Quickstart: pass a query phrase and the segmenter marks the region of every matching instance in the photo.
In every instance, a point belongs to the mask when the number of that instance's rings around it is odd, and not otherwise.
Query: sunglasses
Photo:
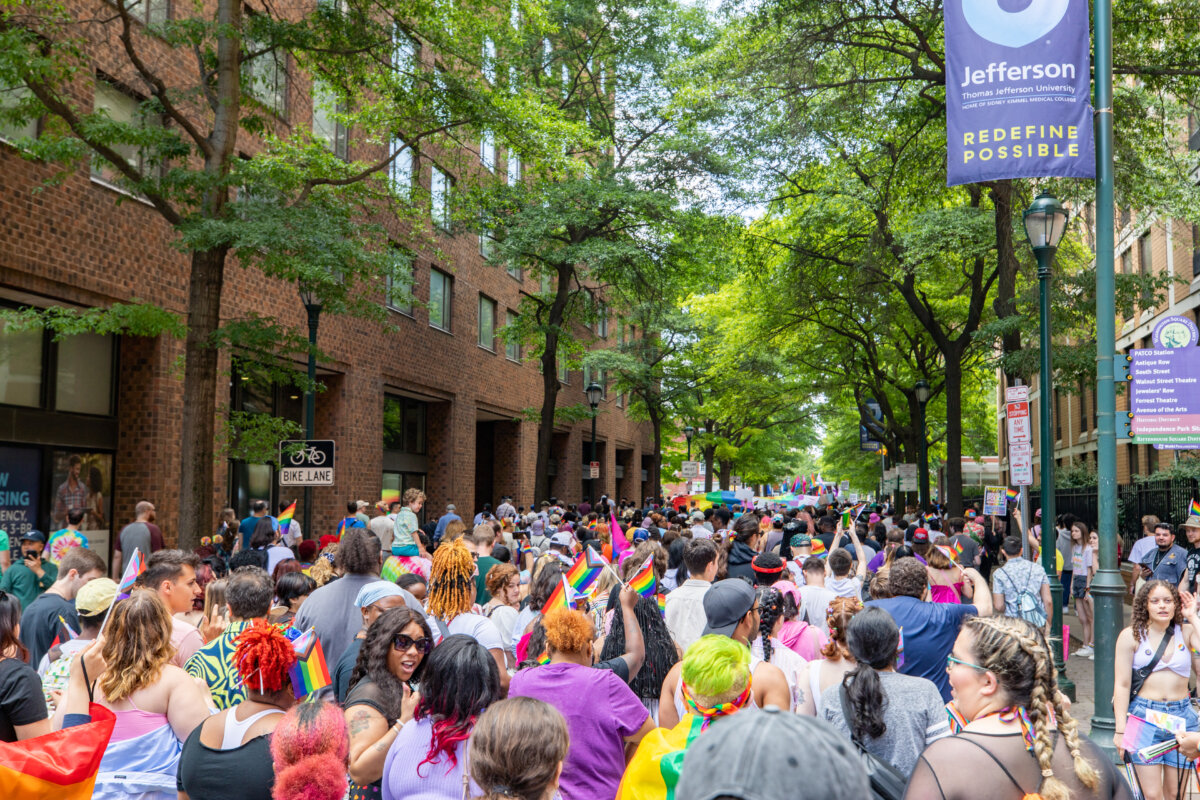
[[[427,654],[431,651],[433,644],[432,640],[427,637],[423,637],[415,639],[403,634],[398,634],[393,641],[393,648],[399,652],[405,652],[412,648],[416,648],[419,653]]]

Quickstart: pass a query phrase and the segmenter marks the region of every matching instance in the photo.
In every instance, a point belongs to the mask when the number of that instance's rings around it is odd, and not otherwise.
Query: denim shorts
[[[1071,588],[1071,596],[1075,598],[1084,598],[1087,594],[1087,574],[1075,574],[1072,579]]]
[[[1186,730],[1190,732],[1200,731],[1200,718],[1189,699],[1169,701],[1154,701],[1136,697],[1131,701],[1128,713],[1144,719],[1146,710],[1158,710],[1184,719],[1186,723]],[[1136,752],[1129,753],[1132,763],[1140,765],[1159,765],[1185,769],[1189,767],[1189,763],[1178,750],[1174,750],[1153,761],[1146,761],[1139,758]],[[1174,740],[1174,733],[1155,726],[1154,731],[1153,743]]]

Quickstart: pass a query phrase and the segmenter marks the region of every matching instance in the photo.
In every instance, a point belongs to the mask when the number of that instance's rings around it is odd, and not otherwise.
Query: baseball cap
[[[642,542],[648,540],[649,536],[649,532],[647,528],[638,527],[633,533],[632,538],[634,542]]]
[[[46,540],[45,534],[35,529],[31,529],[20,536],[18,541],[30,541],[39,542],[44,544]]]
[[[447,512],[455,512],[456,508],[455,504],[451,503],[449,503],[446,507]]]
[[[701,635],[715,634],[731,636],[740,621],[754,605],[755,593],[750,584],[738,578],[731,578],[714,583],[703,596],[703,607],[706,617],[706,624]]]
[[[763,709],[745,708],[727,717],[718,719],[687,748],[675,794],[676,800],[714,800],[720,796],[742,800],[859,800],[871,796],[870,787],[861,759],[850,740],[824,720],[809,716],[784,712],[774,705]],[[803,758],[797,758],[797,743],[803,742]],[[812,769],[818,763],[822,769]]]
[[[76,609],[79,614],[90,617],[105,611],[111,606],[118,592],[118,584],[110,578],[99,578],[88,581],[76,594],[75,603]]]
[[[571,533],[563,531],[552,534],[550,538],[550,545],[555,546],[564,546],[568,547],[572,545],[574,538]]]
[[[929,542],[929,535],[927,529],[918,526],[913,532],[911,537],[913,542]]]
[[[366,584],[361,587],[355,599],[354,604],[356,608],[365,608],[387,597],[394,596],[404,596],[404,591],[392,581],[378,580]]]
[[[794,548],[805,547],[811,547],[812,543],[811,537],[805,534],[800,534],[792,537],[790,540],[790,546]]]
[[[783,523],[784,519],[782,514],[775,514],[772,518],[772,523]]]

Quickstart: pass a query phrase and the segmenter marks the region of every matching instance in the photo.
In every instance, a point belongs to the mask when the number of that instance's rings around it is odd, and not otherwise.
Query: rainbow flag
[[[703,718],[688,712],[674,728],[654,728],[641,741],[623,776],[615,800],[673,800],[685,755],[689,747],[702,732]]]
[[[1020,493],[1019,489],[1011,488],[1007,488],[1006,491],[1007,500],[1010,502],[1017,502],[1019,499]]]
[[[119,594],[128,594],[133,587],[137,578],[145,569],[145,562],[140,549],[135,548],[123,574],[117,590]]]
[[[288,670],[294,694],[297,699],[301,699],[322,688],[330,685],[332,681],[321,644],[315,633],[315,628],[310,628],[292,642],[298,661]]]
[[[603,568],[603,557],[596,554],[590,546],[585,550],[589,551],[578,555],[574,563],[568,570],[565,575],[567,583],[578,592],[583,593],[597,580]],[[593,554],[602,562],[599,566],[593,566]]]
[[[542,610],[543,614],[554,608],[559,607],[570,609],[574,608],[574,593],[567,581],[566,575],[564,575],[562,580],[555,588],[547,600]]]
[[[113,712],[97,704],[91,704],[89,711],[93,722],[60,730],[20,742],[0,744],[0,797],[19,798],[23,800],[89,800],[92,796],[98,770],[113,731],[116,719]]]
[[[650,556],[634,576],[629,579],[628,583],[643,597],[653,597],[655,594],[656,583],[653,571],[653,556]]]
[[[551,659],[548,652],[543,652],[537,659],[538,665],[548,665]]]
[[[284,511],[280,513],[277,519],[280,531],[286,533],[289,526],[294,517],[296,509],[297,501],[293,501]]]
[[[1192,499],[1190,505],[1189,515],[1200,515],[1200,502],[1198,502],[1194,499]]]
[[[610,511],[610,529],[614,556],[618,563],[621,563],[626,552],[632,552],[633,548],[617,521],[614,511]]]
[[[657,604],[661,614],[662,614],[665,619],[666,601],[666,595],[659,593],[656,597]]]

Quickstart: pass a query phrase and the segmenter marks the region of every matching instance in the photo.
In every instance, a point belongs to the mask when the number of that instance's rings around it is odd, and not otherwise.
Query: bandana
[[[1002,722],[1011,723],[1016,721],[1020,726],[1025,745],[1028,752],[1033,752],[1035,735],[1033,726],[1025,706],[1017,705],[1008,707],[976,718],[981,719],[991,716],[999,716]],[[946,705],[950,729],[953,734],[960,732],[969,722],[956,707],[952,701]],[[1049,723],[1053,727],[1057,725],[1055,717],[1051,709]]]
[[[702,706],[691,694],[685,682],[681,684],[684,703],[690,711],[703,719],[701,730],[706,730],[711,721],[719,717],[730,715],[745,706],[751,696],[751,680],[752,676],[748,673],[746,687],[741,694],[731,701],[712,707]]]

